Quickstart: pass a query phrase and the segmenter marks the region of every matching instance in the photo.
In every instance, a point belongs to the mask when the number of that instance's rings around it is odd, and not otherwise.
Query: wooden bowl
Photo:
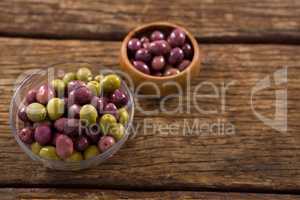
[[[125,72],[131,77],[135,87],[139,93],[155,95],[155,96],[160,97],[165,96],[171,94],[177,94],[184,91],[191,80],[191,79],[199,74],[200,67],[202,59],[202,55],[197,42],[193,35],[183,27],[167,22],[155,22],[140,26],[129,32],[125,38],[122,43],[120,55],[120,65],[121,69]],[[150,32],[156,30],[160,30],[164,32],[171,32],[175,28],[179,28],[184,31],[187,36],[187,40],[189,41],[193,48],[194,54],[190,64],[187,68],[178,74],[170,76],[154,76],[143,73],[136,69],[130,61],[128,56],[128,52],[127,45],[130,39],[134,37],[138,37],[139,38],[144,35],[149,35]]]

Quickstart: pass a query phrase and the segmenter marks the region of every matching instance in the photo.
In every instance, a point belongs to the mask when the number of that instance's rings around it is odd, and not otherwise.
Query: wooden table
[[[118,198],[123,199],[204,199],[214,200],[229,199],[238,200],[242,199],[253,200],[259,199],[274,200],[300,199],[297,195],[300,191],[300,112],[300,85],[300,1],[294,0],[228,0],[192,0],[178,1],[145,0],[141,1],[119,0],[0,0],[0,7],[0,171],[0,199],[79,199],[94,200]],[[60,172],[46,169],[38,163],[32,162],[20,149],[12,136],[8,121],[9,113],[9,105],[17,77],[26,70],[39,68],[59,62],[74,61],[86,61],[93,64],[118,69],[118,55],[121,41],[128,31],[138,25],[156,20],[165,20],[186,26],[196,37],[205,55],[201,72],[183,98],[182,105],[191,105],[191,111],[169,115],[161,111],[150,116],[138,111],[135,116],[135,125],[140,125],[140,134],[131,140],[112,158],[104,164],[89,170],[78,172]],[[287,131],[278,131],[261,121],[254,113],[251,107],[251,91],[258,82],[268,76],[272,79],[270,87],[255,94],[253,100],[255,111],[269,118],[275,117],[275,92],[287,90]],[[231,124],[236,128],[234,134],[226,134],[188,135],[182,134],[185,120],[191,123],[196,119],[204,123],[214,123],[219,119]],[[217,113],[204,113],[198,112],[190,96],[195,95],[195,89],[199,83],[208,82],[220,88],[229,81],[235,81],[227,91],[223,102],[221,96],[196,98],[196,102],[205,110],[217,110]],[[150,128],[143,132],[145,119],[155,124],[175,124],[179,126],[169,134],[163,131],[158,134]],[[273,73],[284,67],[287,69],[287,84],[275,85]],[[156,100],[137,100],[144,109],[155,109],[160,102]],[[213,92],[211,87],[201,87],[196,93],[209,95]],[[169,100],[166,109],[172,109],[178,105],[178,100]],[[226,109],[222,111],[222,105],[226,105]]]

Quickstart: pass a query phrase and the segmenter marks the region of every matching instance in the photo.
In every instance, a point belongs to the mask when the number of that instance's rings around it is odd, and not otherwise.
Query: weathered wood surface
[[[206,45],[202,46],[206,58],[203,62],[203,67],[199,76],[192,83],[192,88],[187,92],[189,96],[198,83],[209,81],[219,87],[223,82],[236,81],[227,91],[225,112],[217,114],[205,114],[197,112],[193,103],[190,113],[167,115],[161,112],[148,116],[140,112],[136,113],[135,124],[141,126],[136,137],[132,139],[112,158],[107,162],[99,167],[81,172],[60,172],[45,169],[37,163],[33,163],[20,149],[15,142],[8,125],[8,107],[12,94],[12,90],[16,79],[24,70],[37,68],[62,61],[85,61],[98,65],[117,68],[118,62],[117,58],[120,42],[65,41],[0,38],[0,46],[2,50],[0,54],[0,131],[0,169],[1,173],[0,180],[1,186],[49,186],[53,187],[62,186],[70,187],[75,186],[114,188],[164,189],[209,188],[254,191],[299,191],[300,185],[300,168],[299,103],[300,47],[296,46],[274,45]],[[284,65],[288,67],[288,131],[284,133],[274,130],[257,119],[251,110],[250,103],[250,92],[255,83],[279,69]],[[234,135],[215,135],[214,131],[208,135],[197,135],[197,131],[190,136],[184,135],[182,130],[184,118],[192,123],[197,117],[201,122],[215,123],[219,118],[234,125],[236,131]],[[266,90],[257,94],[254,99],[256,110],[266,116],[270,117],[274,115],[275,89],[286,88],[273,86]],[[179,124],[179,128],[174,130],[169,133],[165,130],[159,133],[151,128],[143,130],[143,119],[151,120],[152,124]],[[205,98],[197,99],[203,109],[220,109],[220,98]],[[151,109],[158,106],[159,101],[155,100],[138,101],[144,109]],[[199,89],[200,94],[212,94],[211,88],[204,87]],[[173,109],[178,101],[172,100],[168,103],[167,109]],[[184,97],[184,105],[191,103],[189,99]]]
[[[0,3],[0,33],[7,35],[40,36],[49,37],[79,38],[110,39],[121,39],[131,29],[146,22],[164,20],[181,24],[187,26],[197,37],[204,38],[214,37],[214,41],[218,41],[215,39],[227,40],[236,36],[247,39],[255,39],[261,41],[260,38],[264,38],[264,42],[269,40],[284,41],[293,38],[299,40],[300,22],[299,24],[300,12],[300,2],[295,0],[261,0],[263,1],[255,0],[246,1],[240,0],[208,0],[164,1],[159,0],[143,1],[121,0],[116,1],[102,0],[11,0],[2,0]]]
[[[183,200],[187,199],[190,200],[194,199],[197,200],[264,200],[296,200],[300,199],[300,196],[290,195],[283,195],[261,194],[239,193],[219,193],[197,192],[178,192],[174,191],[156,192],[144,192],[126,191],[104,190],[96,190],[84,189],[86,190],[76,188],[72,189],[16,189],[13,188],[9,189],[0,189],[1,200],[20,200],[18,199],[26,200],[41,200],[43,199],[60,200],[70,199],[75,200],[93,200],[126,199],[145,200],[143,199],[152,200],[174,200],[178,199]]]

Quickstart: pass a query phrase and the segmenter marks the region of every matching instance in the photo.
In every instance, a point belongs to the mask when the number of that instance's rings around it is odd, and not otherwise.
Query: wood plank
[[[299,1],[291,0],[280,1],[266,0],[261,1],[257,0],[246,1],[240,0],[209,0],[165,1],[157,0],[147,1],[145,0],[141,1],[121,0],[123,1],[93,0],[42,0],[2,0],[0,3],[0,33],[7,35],[33,36],[75,38],[98,39],[121,39],[131,29],[146,22],[165,20],[178,23],[186,26],[199,38],[206,39],[214,36],[214,42],[223,38],[230,38],[238,36],[242,38],[247,38],[258,40],[263,37],[266,40],[283,41],[287,39],[297,39],[299,42],[299,34],[300,26],[299,22],[300,12],[300,5]]]
[[[12,93],[12,89],[16,79],[24,70],[37,68],[63,61],[85,61],[100,66],[107,66],[116,69],[118,62],[117,58],[120,42],[114,42],[37,40],[0,38],[0,47],[5,50],[0,52],[0,90],[1,94],[0,103],[0,170],[4,172],[0,177],[1,186],[25,185],[34,186],[84,186],[89,187],[153,189],[157,188],[174,189],[192,188],[197,189],[205,188],[214,189],[277,191],[299,191],[300,184],[299,133],[299,102],[300,46],[272,45],[206,45],[202,46],[206,55],[200,75],[192,83],[192,89],[199,83],[207,81],[219,86],[224,82],[233,80],[237,82],[227,91],[225,112],[216,114],[205,114],[197,111],[195,105],[191,105],[191,112],[177,113],[170,115],[160,112],[150,116],[138,111],[135,118],[135,126],[139,126],[137,136],[126,143],[125,147],[107,162],[96,168],[80,172],[61,172],[45,169],[38,163],[31,162],[27,156],[23,154],[11,135],[8,125],[8,106]],[[249,101],[251,88],[260,80],[278,70],[285,64],[288,68],[288,131],[283,133],[275,130],[261,122],[252,112]],[[279,87],[273,86],[255,96],[255,109],[259,112],[268,117],[274,116],[275,89],[283,89],[287,86]],[[202,124],[215,124],[220,119],[224,120],[225,124],[230,123],[236,128],[234,134],[218,134],[217,130],[208,131],[206,130],[185,131],[185,120],[192,125],[195,119],[199,119]],[[204,109],[220,109],[220,99],[210,99],[206,97],[198,100]],[[145,100],[137,99],[143,108],[152,109],[158,106],[159,100]],[[157,130],[159,123],[163,126],[170,125],[178,125],[178,128]],[[198,94],[211,94],[211,89],[203,87],[199,89]],[[171,100],[166,108],[174,108],[176,101]],[[144,119],[150,121],[151,127],[146,128]],[[184,97],[184,104],[191,103],[189,98]],[[191,95],[194,91],[190,89],[187,95]]]
[[[204,200],[258,200],[295,200],[300,199],[300,197],[295,195],[284,195],[262,194],[238,193],[226,193],[204,192],[183,192],[179,191],[149,192],[124,191],[114,190],[103,190],[81,189],[76,188],[72,189],[38,189],[34,188],[30,189],[19,189],[9,188],[7,189],[0,189],[1,199],[6,200],[11,200],[20,199],[25,200],[29,199],[42,200],[48,199],[55,200],[63,200],[67,199],[78,200],[97,200],[120,199],[153,200],[171,200],[178,199],[182,200],[186,199],[193,200],[191,199]]]

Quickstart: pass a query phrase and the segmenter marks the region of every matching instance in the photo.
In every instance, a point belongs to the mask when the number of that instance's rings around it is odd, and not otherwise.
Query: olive
[[[116,119],[113,115],[109,114],[104,114],[100,119],[100,126],[102,130],[103,135],[104,134],[107,134],[108,131],[110,126],[118,121]]]
[[[54,126],[58,132],[59,132],[63,133],[66,125],[67,125],[67,123],[68,119],[66,118],[60,118],[56,120],[54,124]]]
[[[190,64],[191,62],[188,60],[183,60],[178,66],[177,68],[181,71],[185,70]]]
[[[45,120],[40,122],[36,122],[33,124],[33,128],[36,129],[38,127],[43,125],[48,126],[51,128],[52,124],[50,121]]]
[[[150,43],[149,49],[152,54],[157,55],[162,55],[166,54],[170,52],[171,48],[169,44],[169,43],[164,40],[156,40],[158,41],[154,41]]]
[[[105,107],[104,109],[104,113],[113,115],[117,120],[118,117],[118,111],[116,106],[112,103],[108,103]]]
[[[162,40],[164,39],[164,34],[160,31],[157,30],[153,32],[150,37],[151,39],[151,41]]]
[[[27,107],[23,106],[18,110],[18,115],[19,119],[23,121],[24,122],[28,122],[29,120],[26,113],[26,108]]]
[[[42,148],[41,149],[39,153],[39,156],[45,159],[56,160],[60,160],[60,159],[56,153],[56,151],[55,147],[51,146],[46,146]]]
[[[101,90],[100,83],[96,81],[91,81],[87,83],[87,87],[89,88],[93,95],[98,96],[100,95]]]
[[[71,137],[77,137],[80,132],[81,125],[80,124],[80,120],[78,119],[74,119],[70,118],[72,119],[67,119],[64,127],[63,133]]]
[[[98,144],[98,148],[99,148],[101,152],[105,152],[105,151],[113,146],[116,142],[114,138],[110,136],[104,136],[99,140]]]
[[[65,109],[64,100],[57,98],[53,98],[48,102],[47,107],[48,115],[51,120],[55,120],[61,117],[64,113]]]
[[[115,138],[116,141],[120,140],[123,136],[125,133],[125,129],[123,125],[119,123],[118,124],[116,123],[114,124],[113,124],[110,126],[108,135],[109,135]]]
[[[125,92],[124,92],[120,89],[116,89],[118,90],[115,90],[113,94],[111,96],[111,102],[115,104],[118,107],[122,107],[126,105],[127,105],[128,101],[128,97]]]
[[[29,128],[25,127],[27,128],[22,128],[17,134],[20,140],[25,143],[27,144],[31,144],[34,140],[34,133],[32,129],[33,128]]]
[[[98,116],[97,111],[94,106],[90,105],[92,104],[89,104],[85,105],[81,108],[80,113],[80,120],[84,120],[85,121],[89,124],[95,124]]]
[[[141,44],[140,40],[137,39],[137,38],[133,38],[130,40],[129,41],[127,45],[128,49],[132,51],[136,51],[141,48]]]
[[[187,43],[185,43],[182,47],[182,49],[184,53],[185,58],[187,58],[191,59],[193,55],[193,49],[191,45]]]
[[[118,75],[112,74],[108,74],[110,75],[106,75],[101,82],[101,86],[104,92],[109,93],[110,93],[116,90],[117,89],[119,89],[121,85],[121,80]]]
[[[63,80],[66,86],[67,84],[68,86],[68,83],[74,80],[76,80],[76,74],[72,72],[69,72],[65,74],[63,78]]]
[[[146,74],[150,74],[150,70],[148,66],[144,62],[140,61],[133,61],[133,64],[136,69]]]
[[[178,69],[174,68],[170,68],[166,69],[166,70],[164,74],[164,76],[170,76],[175,75],[180,73],[180,71]]]
[[[99,151],[97,147],[98,146],[92,145],[88,147],[84,152],[84,159],[86,160],[96,156],[101,153]]]
[[[164,68],[165,64],[166,64],[165,62],[165,58],[162,56],[157,56],[155,57],[154,57],[151,63],[152,69],[156,70],[157,71],[158,71]]]
[[[96,76],[95,76],[94,80],[100,83],[104,76],[101,74]]]
[[[87,68],[82,68],[78,69],[78,70],[76,74],[77,79],[82,81],[86,82],[92,79],[92,72]]]
[[[52,140],[52,143],[55,147],[56,145],[56,144],[58,136],[62,135],[63,134],[59,132],[55,132],[57,133],[54,133]]]
[[[77,104],[82,105],[90,103],[91,100],[93,95],[92,94],[91,90],[85,86],[81,86],[83,87],[80,87],[74,90],[74,102]]]
[[[160,72],[154,72],[152,75],[161,77],[162,75],[162,73]]]
[[[92,101],[91,102],[91,103],[97,110],[100,115],[103,114],[104,114],[104,110],[106,105],[107,105],[109,101],[108,98],[103,96],[104,97],[93,97]]]
[[[87,137],[83,136],[78,137],[75,141],[75,145],[74,145],[76,150],[80,152],[84,151],[89,145],[89,141],[88,141]]]
[[[39,143],[35,142],[31,144],[31,151],[36,155],[38,155],[42,147]]]
[[[57,154],[60,158],[65,159],[72,155],[72,154],[74,150],[73,146],[73,142],[72,139],[65,135],[59,135],[56,140],[56,152]]]
[[[124,108],[122,108],[118,110],[119,120],[119,122],[125,126],[128,122],[129,120],[129,116],[128,111]]]
[[[101,136],[100,134],[101,132],[100,127],[96,125],[89,127],[87,134],[88,138],[90,142],[90,143],[95,144],[97,144]]]
[[[78,104],[74,104],[68,108],[68,117],[71,118],[77,118],[77,120],[80,116],[80,114],[81,106],[77,105]]]
[[[145,48],[140,48],[142,49],[137,50],[135,54],[135,60],[146,62],[149,62],[150,61],[152,57],[150,52],[149,50]]]
[[[70,81],[68,84],[68,93],[70,93],[76,89],[80,87],[85,86],[85,83],[81,81],[77,80],[72,80],[74,81]]]
[[[144,47],[142,48],[149,50],[150,52],[150,42],[144,42],[142,46]]]
[[[184,58],[184,54],[182,50],[183,49],[178,48],[180,47],[176,47],[172,49],[169,56],[168,60],[169,64],[175,65],[173,64],[180,63]]]
[[[150,41],[148,37],[144,36],[142,37],[141,37],[140,41],[142,44],[147,43],[151,42]]]
[[[36,96],[37,101],[42,104],[46,105],[50,99],[54,98],[54,91],[47,85],[45,84],[41,86],[38,90]]]
[[[184,45],[186,37],[185,33],[180,29],[176,28],[178,29],[173,30],[170,35],[169,38],[168,42],[169,42],[171,46],[176,47],[176,46],[180,46]]]
[[[26,97],[26,102],[29,104],[36,102],[36,98],[37,92],[35,89],[32,89],[28,91]]]
[[[56,91],[56,96],[60,97],[64,97],[65,93],[65,84],[63,80],[59,79],[54,79],[56,80],[52,80],[51,84],[52,88]]]
[[[43,105],[39,103],[33,103],[29,105],[26,108],[26,113],[28,118],[33,122],[37,122],[45,120],[45,119],[47,115],[47,111],[44,105]]]
[[[39,144],[43,146],[44,145],[49,144],[51,142],[51,138],[52,136],[50,127],[46,125],[42,125],[38,126],[35,130],[34,135],[35,141],[39,143]]]
[[[83,160],[83,157],[81,153],[79,152],[74,151],[72,155],[67,158],[66,161],[79,161]]]
[[[69,107],[75,104],[75,91],[74,90],[70,92],[67,99],[67,106]]]

